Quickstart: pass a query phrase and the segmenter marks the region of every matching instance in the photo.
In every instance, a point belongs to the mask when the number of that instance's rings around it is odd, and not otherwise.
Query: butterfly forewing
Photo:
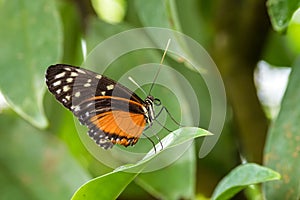
[[[126,146],[135,144],[142,133],[146,123],[145,114],[145,102],[127,88],[111,79],[104,76],[82,68],[61,64],[49,66],[46,73],[46,83],[50,92],[55,96],[57,100],[61,103],[68,109],[72,111],[74,115],[78,118],[81,124],[86,125],[89,129],[89,135],[102,147],[106,149],[111,147],[116,143]]]

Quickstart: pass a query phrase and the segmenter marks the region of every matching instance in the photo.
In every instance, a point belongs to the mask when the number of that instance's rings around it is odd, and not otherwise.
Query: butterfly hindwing
[[[78,118],[81,124],[86,125],[89,129],[89,135],[102,147],[106,149],[111,147],[116,143],[126,146],[135,144],[142,133],[146,123],[144,115],[145,108],[143,100],[139,98],[136,94],[132,92],[127,88],[111,79],[104,76],[85,69],[63,64],[49,66],[46,73],[46,83],[50,92],[55,96],[57,100],[61,103],[68,109],[72,111],[74,115]]]

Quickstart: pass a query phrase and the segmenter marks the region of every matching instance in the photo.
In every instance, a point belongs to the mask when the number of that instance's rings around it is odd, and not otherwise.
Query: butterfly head
[[[146,110],[145,115],[147,123],[151,126],[153,122],[153,121],[155,118],[154,105],[156,105],[158,99],[157,99],[150,95],[148,95],[145,100],[145,106]]]

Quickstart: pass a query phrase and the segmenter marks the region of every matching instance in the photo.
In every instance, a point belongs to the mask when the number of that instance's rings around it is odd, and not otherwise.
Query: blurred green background
[[[30,1],[2,0],[0,6],[0,87],[1,94],[0,107],[0,199],[71,199],[85,199],[83,195],[72,195],[80,186],[95,177],[100,177],[86,193],[101,194],[96,199],[209,199],[215,190],[214,199],[299,199],[300,195],[299,185],[300,173],[298,169],[300,162],[300,122],[299,92],[300,78],[300,23],[299,0],[243,0],[239,1],[225,0],[206,1],[202,0],[94,0],[90,1],[70,0],[34,0]],[[100,42],[118,33],[138,27],[163,27],[184,33],[194,39],[206,49],[218,67],[224,82],[228,102],[226,122],[220,139],[210,154],[202,159],[198,159],[198,152],[203,140],[197,138],[194,145],[177,161],[169,167],[151,173],[139,174],[116,173],[105,175],[113,170],[102,164],[89,154],[79,139],[72,114],[61,106],[46,90],[44,74],[49,65],[57,63],[66,63],[79,66],[83,61],[83,48],[88,53]],[[207,128],[210,118],[210,97],[200,76],[189,69],[187,63],[167,57],[165,61],[168,65],[181,72],[190,80],[197,94],[202,113],[199,127]],[[130,54],[117,60],[107,72],[111,78],[118,78],[122,73],[139,64],[152,62],[159,63],[162,51],[143,51]],[[167,93],[159,97],[173,110],[177,109],[177,101],[169,102]],[[281,173],[281,180],[273,181],[255,186],[251,185],[279,178],[269,168]],[[239,169],[246,163],[255,163],[269,167],[262,169],[256,165]],[[218,195],[215,189],[218,183],[220,190],[227,192],[225,196]],[[234,168],[241,171],[229,173]],[[224,176],[227,182],[219,182]]]

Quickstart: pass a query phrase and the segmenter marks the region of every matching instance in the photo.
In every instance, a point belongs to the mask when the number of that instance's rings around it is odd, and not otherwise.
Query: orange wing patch
[[[112,143],[124,145],[124,146],[133,145],[137,142],[144,129],[146,122],[144,115],[117,110],[118,111],[112,111],[103,113],[92,117],[91,122],[97,126],[101,130],[111,136],[110,139]],[[114,134],[118,137],[113,137]]]

